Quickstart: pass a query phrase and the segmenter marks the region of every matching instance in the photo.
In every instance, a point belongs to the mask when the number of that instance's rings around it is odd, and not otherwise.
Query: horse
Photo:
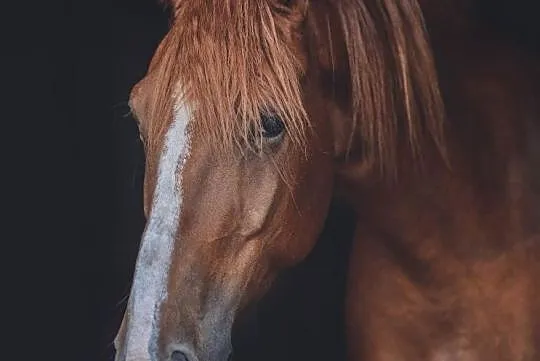
[[[483,25],[469,20],[471,1],[393,0],[170,0],[173,17],[170,30],[159,45],[145,77],[132,90],[129,104],[138,122],[146,156],[143,206],[147,217],[126,312],[115,340],[116,361],[226,361],[231,355],[231,330],[238,314],[265,294],[279,273],[303,261],[316,244],[334,199],[346,202],[354,211],[354,232],[348,263],[345,315],[348,360],[531,361],[540,358],[540,264],[540,143],[538,67],[535,57],[490,34]]]

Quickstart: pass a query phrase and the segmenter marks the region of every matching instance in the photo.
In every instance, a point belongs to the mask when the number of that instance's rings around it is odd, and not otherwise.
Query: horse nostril
[[[173,351],[171,355],[170,361],[189,361],[188,357],[183,352],[179,351]]]

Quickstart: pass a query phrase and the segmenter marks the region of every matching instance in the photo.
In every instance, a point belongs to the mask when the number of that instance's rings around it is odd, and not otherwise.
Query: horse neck
[[[540,93],[537,84],[540,77],[535,60],[501,41],[495,41],[479,29],[476,36],[465,33],[463,37],[445,41],[436,38],[435,49],[442,90],[448,114],[447,137],[451,169],[426,153],[422,170],[411,166],[410,159],[401,159],[398,180],[390,182],[383,182],[375,167],[366,167],[365,162],[353,162],[339,183],[346,198],[352,200],[358,214],[358,221],[400,238],[405,242],[416,242],[418,247],[426,247],[423,241],[428,239],[461,255],[496,254],[524,243],[540,235],[540,108],[537,104]]]

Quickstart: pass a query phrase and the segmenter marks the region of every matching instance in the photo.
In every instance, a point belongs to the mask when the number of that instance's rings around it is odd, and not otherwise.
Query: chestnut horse
[[[333,199],[345,199],[355,210],[356,227],[349,265],[346,317],[349,360],[390,361],[530,361],[540,359],[540,235],[540,140],[538,74],[536,62],[485,32],[482,26],[467,20],[468,1],[392,0],[172,0],[174,22],[156,53],[145,78],[133,89],[130,104],[139,124],[147,155],[144,205],[148,220],[140,248],[128,307],[115,342],[118,361],[224,361],[231,355],[231,328],[239,311],[264,294],[279,271],[303,260],[317,241]]]

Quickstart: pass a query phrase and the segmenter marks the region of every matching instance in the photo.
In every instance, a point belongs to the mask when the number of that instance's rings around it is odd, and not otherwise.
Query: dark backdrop
[[[71,9],[79,36],[73,45],[75,66],[72,70],[74,85],[74,112],[76,120],[77,189],[73,194],[78,199],[72,210],[77,216],[75,231],[79,237],[76,269],[81,271],[78,284],[82,297],[77,300],[79,326],[84,328],[84,339],[76,343],[85,350],[77,360],[86,361],[110,360],[112,356],[111,344],[125,306],[125,297],[128,293],[140,235],[144,225],[141,196],[144,159],[135,124],[129,113],[126,102],[130,89],[144,74],[149,61],[159,41],[166,32],[168,24],[167,14],[152,0],[116,0],[108,10],[112,16],[112,33],[104,32],[104,24],[100,23],[102,18],[88,15],[83,4]],[[308,260],[279,279],[272,291],[235,331],[234,340],[240,358],[294,360],[342,360],[343,338],[339,307],[343,292],[344,260],[348,244],[336,244],[330,240],[337,234],[346,239],[350,232],[348,211],[337,204],[336,218],[329,220],[325,235]],[[536,26],[534,0],[477,0],[482,17],[494,24],[494,31],[526,47],[536,48],[540,26]],[[112,95],[109,89],[110,83],[104,80],[104,71],[112,77]],[[106,108],[104,114],[94,110],[97,104]]]

